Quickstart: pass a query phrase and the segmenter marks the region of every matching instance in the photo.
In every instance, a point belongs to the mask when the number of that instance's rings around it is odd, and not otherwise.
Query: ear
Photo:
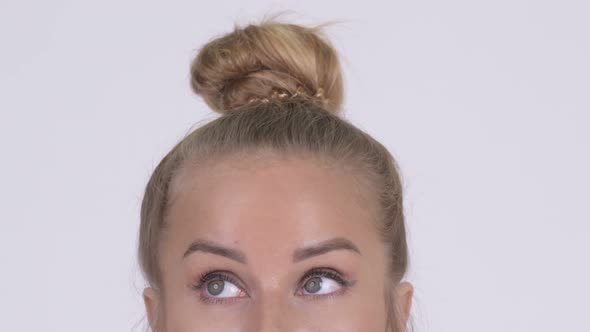
[[[159,296],[157,291],[150,287],[146,287],[143,292],[143,297],[147,315],[149,324],[152,331],[156,331],[156,325],[157,309],[159,306]]]
[[[404,323],[409,319],[412,303],[414,289],[411,283],[407,282],[408,281],[404,281],[399,283],[396,287],[396,299],[397,303],[396,304],[401,311],[402,318]]]

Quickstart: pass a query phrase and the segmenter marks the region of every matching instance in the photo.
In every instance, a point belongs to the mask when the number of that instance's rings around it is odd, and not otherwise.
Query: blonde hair
[[[309,27],[266,20],[243,28],[235,26],[232,32],[210,41],[202,47],[191,65],[191,87],[213,110],[223,115],[185,136],[158,164],[147,184],[142,203],[138,253],[140,266],[150,287],[161,290],[161,272],[158,265],[159,241],[162,230],[166,227],[167,209],[178,184],[176,179],[183,170],[195,164],[238,153],[250,154],[265,148],[290,156],[297,154],[331,161],[340,167],[352,168],[367,183],[380,210],[380,220],[376,220],[376,228],[388,250],[389,256],[388,277],[389,283],[385,297],[389,307],[388,323],[392,331],[399,331],[399,322],[393,322],[400,315],[391,296],[391,290],[405,275],[408,265],[408,253],[403,209],[402,186],[395,160],[384,146],[340,116],[343,99],[343,80],[338,56],[328,40],[322,37],[323,25]]]

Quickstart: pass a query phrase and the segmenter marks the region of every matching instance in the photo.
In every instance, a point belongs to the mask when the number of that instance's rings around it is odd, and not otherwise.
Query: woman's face
[[[311,159],[283,159],[268,156],[256,158],[231,158],[184,173],[179,190],[169,211],[168,228],[162,237],[160,265],[162,272],[163,294],[147,288],[144,294],[149,321],[154,330],[167,332],[308,331],[384,331],[386,320],[385,290],[386,262],[385,248],[375,230],[376,206],[353,178],[342,170],[326,167]],[[401,282],[396,295],[407,313],[411,302],[412,289],[410,284]]]

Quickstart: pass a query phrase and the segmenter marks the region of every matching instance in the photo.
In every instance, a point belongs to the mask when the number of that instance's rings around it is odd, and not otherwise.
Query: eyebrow
[[[348,250],[359,254],[360,256],[361,253],[357,246],[348,239],[339,237],[323,241],[317,244],[307,247],[295,250],[293,254],[292,261],[295,263],[336,250]],[[195,240],[184,253],[183,258],[184,258],[196,252],[202,252],[222,256],[243,264],[247,264],[247,259],[245,254],[241,251],[237,249],[229,248],[211,241],[205,240]]]
[[[305,248],[295,250],[293,257],[293,262],[298,262],[309,258],[327,253],[336,250],[349,250],[361,254],[361,253],[357,246],[349,240],[345,238],[333,238]]]
[[[189,247],[185,252],[183,256],[185,258],[193,253],[200,251],[201,252],[213,254],[225,257],[246,265],[247,262],[245,254],[239,250],[226,247],[207,240],[195,240]]]

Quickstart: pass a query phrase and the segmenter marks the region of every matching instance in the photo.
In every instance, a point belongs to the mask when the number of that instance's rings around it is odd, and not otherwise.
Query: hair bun
[[[202,47],[191,65],[191,85],[193,90],[204,98],[205,102],[215,111],[222,113],[253,102],[268,102],[272,100],[280,101],[295,98],[301,98],[312,102],[333,113],[339,113],[343,97],[343,85],[340,65],[336,52],[329,42],[320,37],[322,25],[310,28],[297,25],[267,21],[257,25],[249,25],[244,28],[234,27],[234,31],[210,41]]]

